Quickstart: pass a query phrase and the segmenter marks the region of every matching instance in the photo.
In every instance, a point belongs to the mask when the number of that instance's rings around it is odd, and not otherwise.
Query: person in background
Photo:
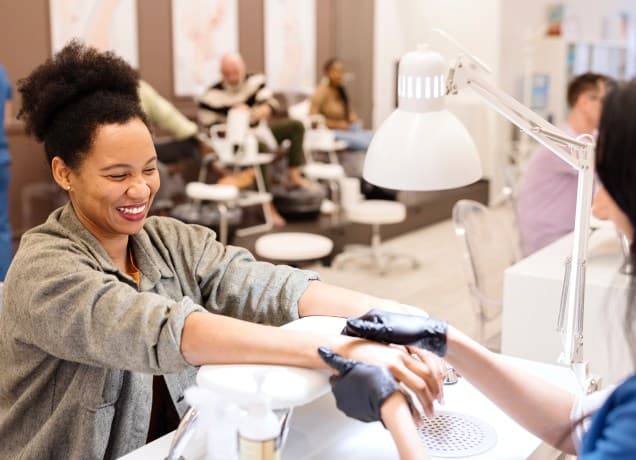
[[[198,136],[198,125],[186,117],[169,101],[162,96],[148,83],[140,78],[138,92],[142,109],[151,124],[173,137],[171,141],[162,143],[155,143],[159,163],[159,170],[162,180],[168,185],[172,180],[180,193],[180,188],[183,184],[183,178],[173,181],[172,176],[181,173],[179,166],[181,160],[187,158],[193,159],[197,173],[201,165],[201,158],[205,155],[212,153],[213,149],[206,143],[201,141]],[[220,167],[216,163],[211,163],[211,170],[217,179],[217,183],[237,186],[241,188],[249,187],[254,181],[254,174],[252,169],[234,173]],[[166,187],[156,198],[155,203],[170,201],[170,191],[176,187]]]
[[[279,105],[272,92],[266,85],[266,76],[260,73],[250,74],[246,73],[245,63],[241,55],[237,53],[230,53],[223,56],[221,60],[221,68],[222,80],[211,87],[198,99],[198,119],[200,124],[206,128],[219,123],[225,123],[230,109],[241,108],[249,111],[251,125],[254,126],[262,121],[266,121],[276,141],[280,144],[283,140],[288,139],[291,143],[288,158],[288,169],[287,186],[291,188],[303,187],[308,189],[313,184],[302,176],[301,167],[304,162],[303,144],[304,134],[304,127],[302,123],[296,120],[288,119],[271,120],[272,115]]]
[[[478,389],[521,425],[544,441],[570,454],[577,454],[581,460],[621,460],[636,457],[636,373],[632,373],[619,385],[588,395],[577,396],[508,364],[497,354],[490,351],[453,327],[432,318],[407,316],[388,312],[372,311],[358,318],[349,319],[343,332],[347,335],[406,346],[409,352],[417,355],[422,350],[428,350],[442,356]],[[596,157],[596,170],[602,186],[598,190],[595,201],[595,212],[599,218],[608,218],[630,240],[630,257],[632,264],[636,264],[636,243],[634,239],[636,224],[636,124],[636,79],[608,92],[600,120]],[[319,348],[320,355],[339,375],[332,377],[333,392],[339,407],[348,415],[364,421],[383,420],[394,436],[402,459],[426,458],[413,426],[406,399],[399,395],[393,377],[380,367],[356,362],[342,357],[326,348]],[[625,338],[630,348],[632,367],[636,369],[636,292],[634,288],[636,274],[632,273],[632,288],[627,290],[626,308],[623,321]]]
[[[291,143],[288,155],[288,165],[287,176],[285,185],[289,188],[310,188],[314,185],[302,175],[301,167],[304,162],[303,142],[304,136],[304,126],[300,121],[290,119],[270,120],[274,110],[279,106],[271,91],[266,85],[266,76],[260,73],[252,74],[246,73],[245,63],[241,55],[237,53],[228,53],[222,57],[220,65],[222,80],[211,87],[199,98],[197,116],[200,125],[207,129],[213,125],[226,122],[229,110],[235,108],[249,111],[250,124],[254,127],[261,122],[266,122],[276,142],[280,143],[287,138]],[[286,222],[270,201],[270,208],[275,226],[283,226]],[[268,140],[260,138],[259,149],[266,150],[270,148]]]
[[[347,150],[366,151],[374,134],[361,128],[357,115],[350,106],[348,94],[343,84],[344,72],[343,62],[336,58],[331,58],[325,64],[323,68],[326,81],[318,86],[311,99],[310,115],[319,114],[325,117],[326,126],[334,132],[336,139],[347,142]]]
[[[157,92],[152,86],[142,79],[139,80],[138,92],[142,109],[151,123],[171,135],[178,144],[173,148],[162,151],[161,146],[157,146],[157,153],[159,161],[166,163],[172,163],[179,160],[184,154],[194,156],[198,155],[201,150],[205,152],[209,151],[206,146],[201,144],[197,138],[198,128],[197,124],[185,117],[176,107]]]
[[[546,148],[541,146],[532,156],[528,163],[526,171],[520,181],[516,209],[520,234],[522,254],[526,256],[540,249],[563,236],[573,231],[576,207],[577,171]],[[568,84],[567,99],[570,110],[566,122],[561,128],[568,134],[574,137],[585,133],[595,135],[598,126],[603,102],[609,82],[607,77],[596,73],[586,73],[576,77]]]
[[[25,121],[27,131],[43,143],[54,181],[69,195],[69,203],[51,213],[45,223],[24,233],[3,287],[0,340],[0,458],[29,460],[47,458],[115,459],[174,429],[187,408],[182,392],[194,383],[198,366],[205,364],[277,364],[326,369],[316,349],[323,344],[344,357],[387,366],[395,377],[414,391],[426,407],[432,407],[433,399],[441,397],[442,362],[433,355],[416,359],[401,349],[351,337],[287,330],[276,326],[309,315],[356,316],[374,307],[422,314],[419,309],[323,283],[315,272],[257,261],[245,248],[221,245],[211,229],[159,216],[147,217],[160,183],[155,149],[147,120],[139,102],[137,74],[123,59],[73,41],[21,81],[19,88],[23,103],[18,117]]]
[[[0,64],[0,281],[3,281],[5,277],[12,258],[12,235],[9,217],[9,196],[10,166],[11,160],[9,152],[6,134],[6,129],[10,119],[12,118],[12,108],[11,104],[12,94],[12,88],[4,67]]]
[[[157,167],[163,186],[154,198],[152,211],[161,213],[174,207],[173,198],[183,193],[185,182],[182,160],[188,159],[193,161],[194,167],[198,172],[202,156],[210,151],[206,146],[197,139],[198,126],[186,117],[171,103],[162,96],[148,83],[142,79],[139,79],[138,94],[143,112],[152,126],[159,129],[171,137],[170,141],[162,142],[155,142],[155,149],[157,153],[158,161]]]

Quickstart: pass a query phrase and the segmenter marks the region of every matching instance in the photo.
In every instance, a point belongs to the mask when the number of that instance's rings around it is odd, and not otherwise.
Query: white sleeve
[[[572,433],[572,438],[575,446],[578,452],[583,437],[590,426],[591,422],[591,415],[601,407],[616,387],[616,385],[611,385],[603,389],[590,394],[583,394],[578,396],[574,404],[570,415],[570,419],[573,424],[576,424]]]

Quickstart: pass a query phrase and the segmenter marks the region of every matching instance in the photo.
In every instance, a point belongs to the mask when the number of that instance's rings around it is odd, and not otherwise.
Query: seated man
[[[273,94],[266,86],[266,77],[262,74],[246,74],[245,62],[239,53],[228,53],[221,60],[221,67],[222,81],[212,86],[200,97],[198,107],[198,118],[201,125],[207,128],[214,124],[226,122],[228,111],[233,108],[244,108],[250,112],[250,124],[255,125],[262,120],[269,120],[273,112],[278,106],[278,102],[274,99]],[[288,161],[289,166],[288,171],[287,186],[292,188],[301,187],[310,187],[311,183],[302,176],[300,168],[304,158],[303,147],[304,127],[301,122],[289,119],[269,121],[269,126],[276,141],[280,143],[285,139],[289,139],[291,143]]]
[[[172,205],[171,197],[182,192],[186,178],[180,177],[182,172],[179,166],[180,160],[188,158],[194,160],[195,175],[189,180],[194,180],[198,175],[201,164],[201,157],[212,152],[212,148],[199,140],[197,136],[198,132],[197,124],[185,117],[173,104],[158,93],[149,83],[140,78],[138,88],[138,93],[143,111],[150,122],[171,136],[173,141],[155,145],[158,158],[161,163],[158,167],[163,185],[164,184],[153,204],[154,209]],[[252,171],[246,171],[232,174],[212,162],[211,171],[219,178],[218,182],[237,186],[241,188],[249,186],[254,180],[254,175]]]
[[[532,156],[520,184],[517,208],[518,221],[523,255],[527,256],[574,230],[577,182],[578,175],[576,170],[544,147],[540,147]],[[606,92],[607,77],[599,74],[585,73],[573,79],[568,86],[567,97],[570,108],[566,123],[561,128],[570,135],[575,137],[583,133],[595,134],[599,123],[603,100]]]

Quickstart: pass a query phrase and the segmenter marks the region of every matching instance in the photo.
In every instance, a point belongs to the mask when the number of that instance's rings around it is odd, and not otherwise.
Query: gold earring
[[[71,189],[72,189],[70,185],[67,185],[66,188],[67,191],[71,191]]]

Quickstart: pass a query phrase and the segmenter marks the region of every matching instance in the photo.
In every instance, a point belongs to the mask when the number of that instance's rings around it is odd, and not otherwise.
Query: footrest
[[[264,193],[249,191],[247,191],[240,194],[237,201],[238,205],[242,207],[249,206],[264,204],[272,201],[272,195],[269,193]]]
[[[230,201],[237,198],[239,194],[239,191],[237,187],[231,185],[215,184],[207,184],[199,182],[189,182],[186,187],[186,195],[190,198],[198,200],[224,202]]]

